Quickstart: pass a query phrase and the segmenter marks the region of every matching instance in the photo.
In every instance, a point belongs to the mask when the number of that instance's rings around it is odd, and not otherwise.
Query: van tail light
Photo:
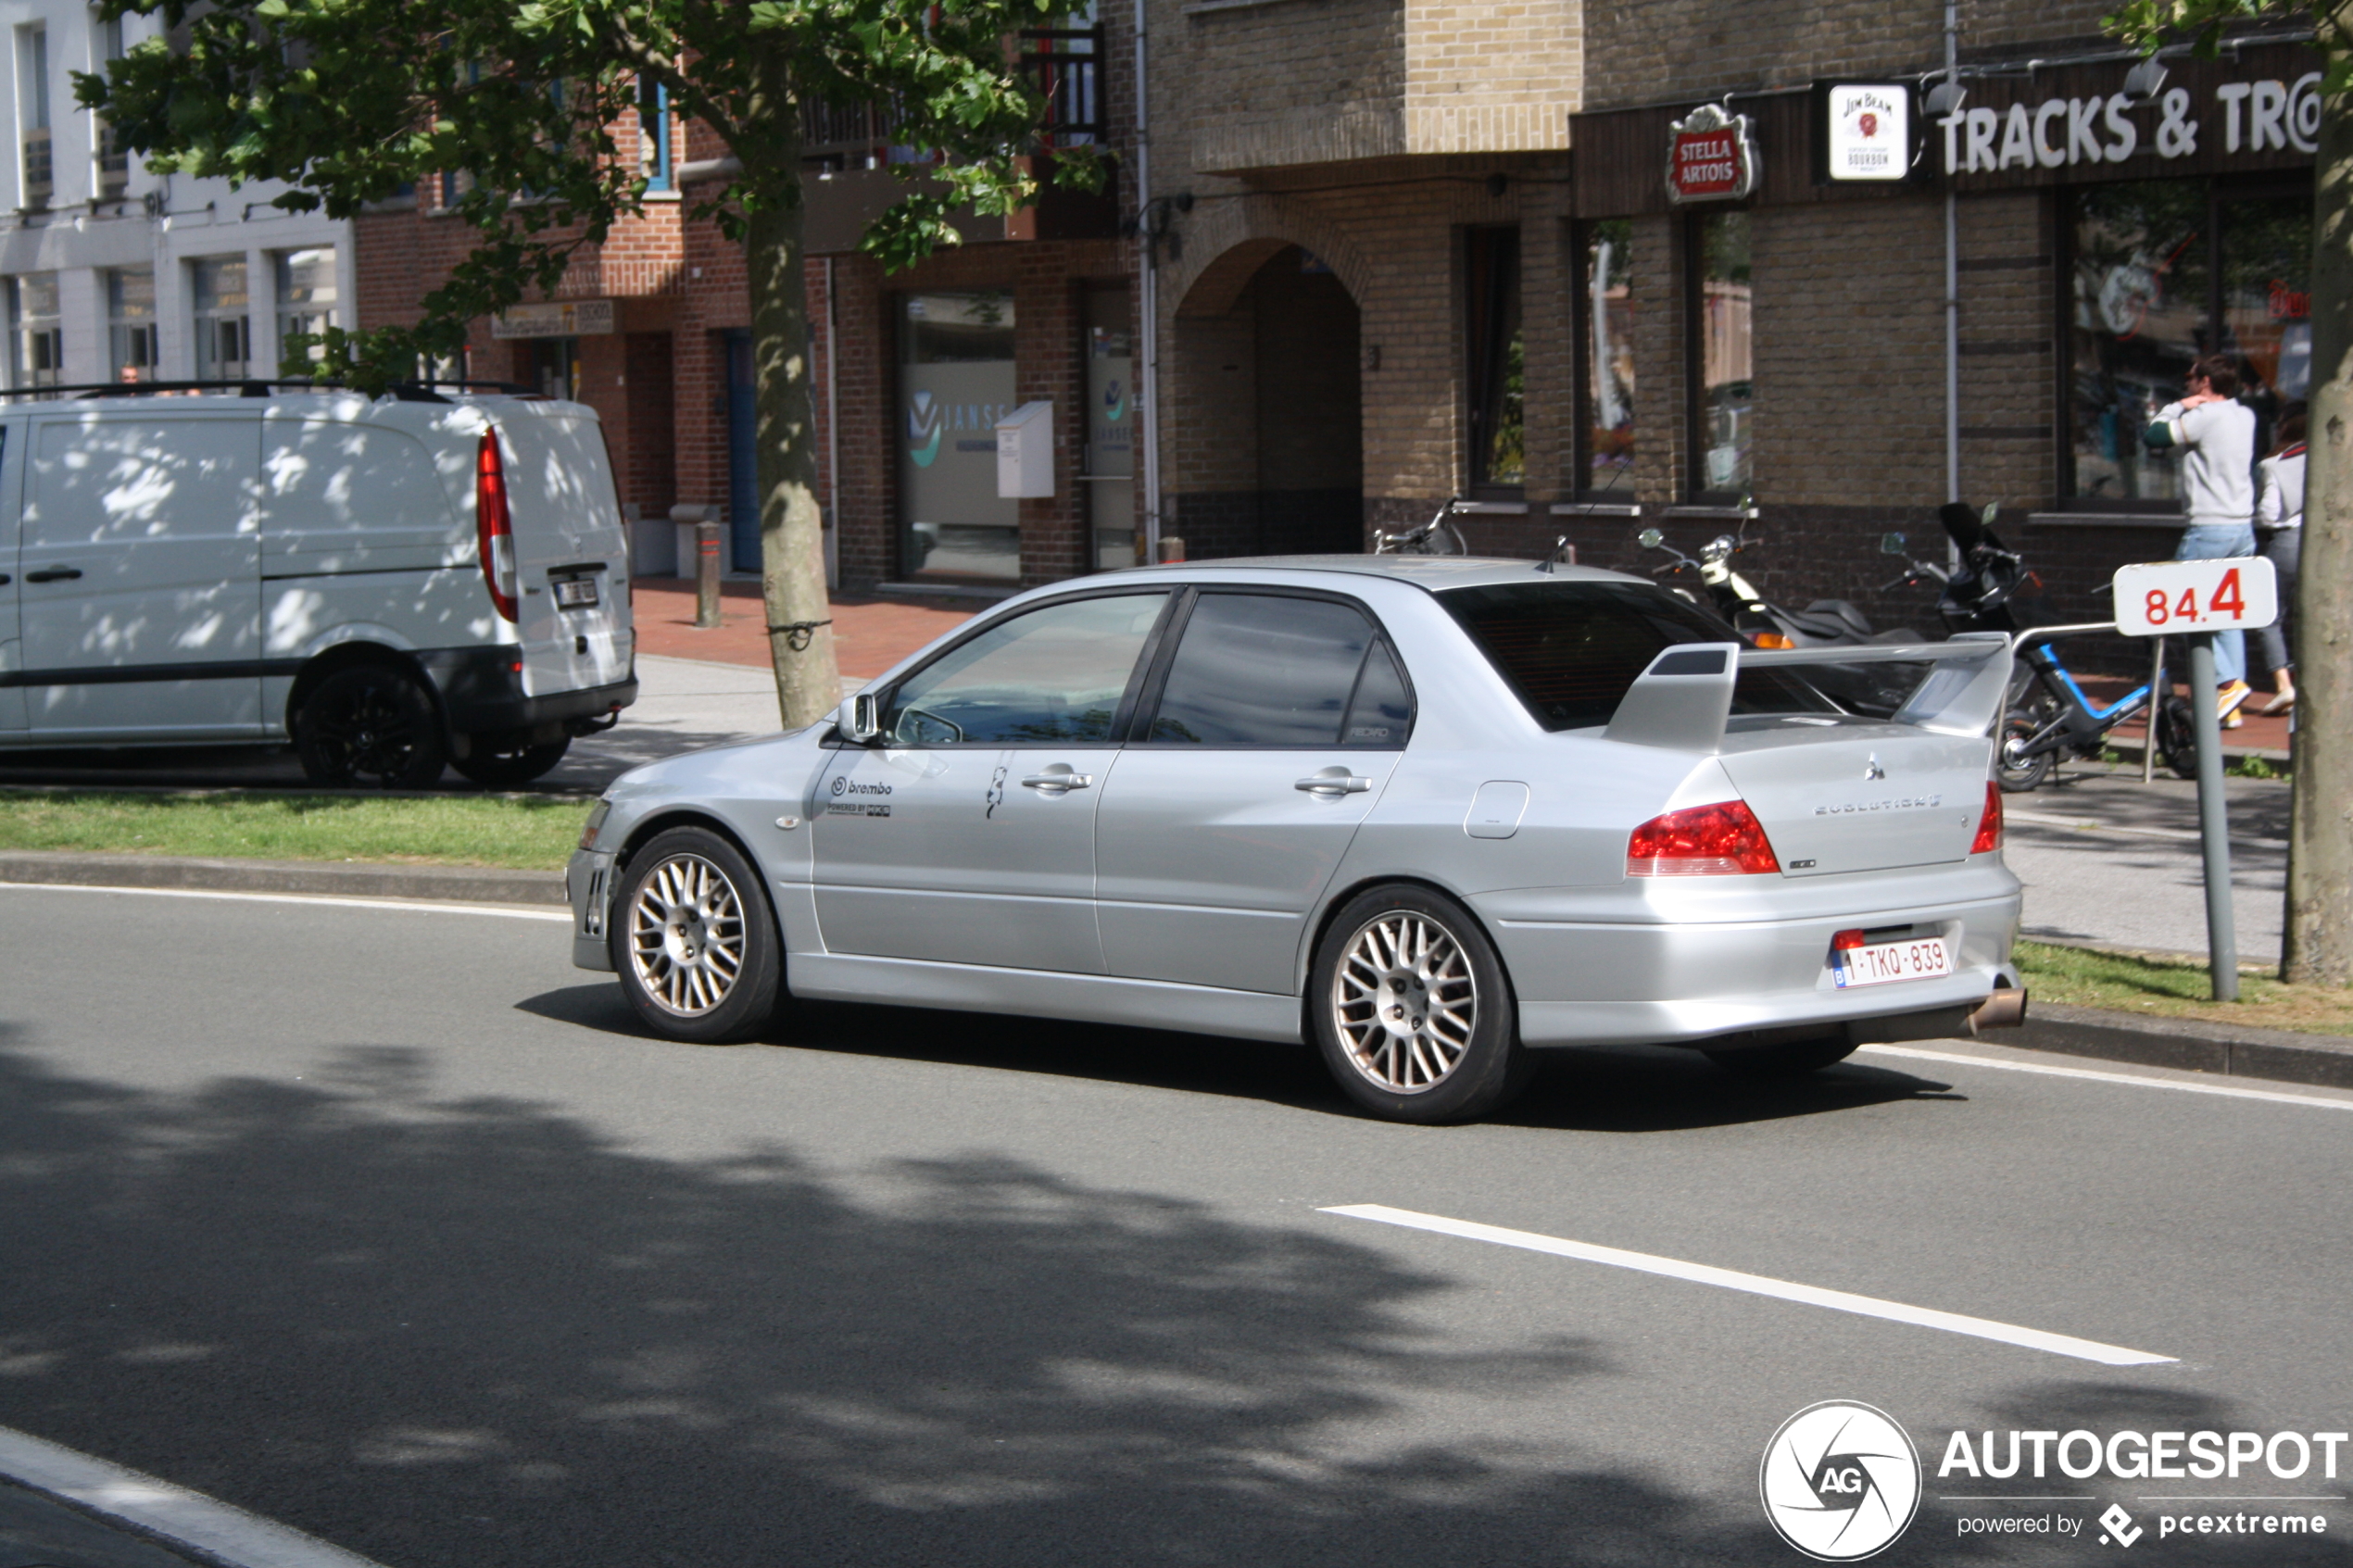
[[[1732,800],[1671,811],[1636,827],[1629,841],[1627,866],[1628,876],[1719,875],[1780,872],[1780,865],[1764,829],[1745,801]]]
[[[2004,812],[1999,787],[1995,782],[1989,780],[1986,785],[1985,804],[1969,851],[1972,855],[1995,851],[2003,846]]]
[[[478,452],[476,497],[478,552],[485,584],[497,613],[509,622],[517,622],[517,567],[501,450],[495,428],[483,433]]]

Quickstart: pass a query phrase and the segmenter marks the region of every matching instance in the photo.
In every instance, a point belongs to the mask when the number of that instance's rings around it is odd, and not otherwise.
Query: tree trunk
[[[755,388],[755,470],[760,508],[764,605],[783,726],[789,731],[823,721],[837,709],[841,696],[823,558],[823,515],[818,497],[809,322],[797,139],[779,135],[776,160],[762,170],[747,167],[746,248]],[[777,93],[771,124],[796,124],[797,106]]]
[[[2316,167],[2316,241],[2311,297],[2313,398],[2296,630],[2298,694],[2283,978],[2294,982],[2344,985],[2353,982],[2353,100],[2341,94],[2325,102]],[[2315,7],[2320,39],[2333,68],[2353,49],[2353,0],[2322,0]]]

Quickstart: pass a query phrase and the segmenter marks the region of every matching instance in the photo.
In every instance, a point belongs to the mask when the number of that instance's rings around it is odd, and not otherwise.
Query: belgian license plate
[[[575,577],[557,580],[554,584],[557,605],[565,608],[595,607],[598,602],[598,588],[597,580],[592,577]]]
[[[1948,942],[1937,937],[1873,945],[1841,950],[1835,956],[1833,972],[1837,986],[1845,987],[1946,976],[1954,972]]]

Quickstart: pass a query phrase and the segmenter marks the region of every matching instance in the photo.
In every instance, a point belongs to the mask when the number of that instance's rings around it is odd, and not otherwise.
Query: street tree
[[[654,88],[724,156],[687,219],[715,220],[747,257],[754,362],[756,467],[766,618],[783,723],[789,729],[822,719],[839,696],[822,558],[804,270],[800,115],[804,105],[881,106],[895,142],[933,155],[901,169],[904,194],[864,234],[862,247],[895,270],[957,241],[956,211],[1010,214],[1035,196],[1033,145],[1043,103],[1007,47],[1008,36],[1068,9],[1067,0],[104,0],[101,14],[157,16],[164,26],[98,74],[74,73],[75,94],[157,171],[286,183],[275,206],[343,218],[448,175],[474,243],[409,325],[328,331],[292,341],[283,374],[334,379],[372,393],[459,356],[469,321],[556,290],[569,264],[642,210],[648,180],[615,138]],[[1092,186],[1101,170],[1081,148],[1055,159],[1055,179]]]
[[[2302,5],[2259,0],[2132,0],[2106,22],[2110,31],[2148,53],[2186,41],[2208,58],[2217,54],[2233,23],[2308,17],[2323,56],[2322,111],[2316,162],[2315,251],[2311,276],[2312,380],[2309,451],[2301,563],[2296,609],[2299,660],[2291,839],[2283,977],[2293,982],[2353,985],[2353,0],[2311,0]]]

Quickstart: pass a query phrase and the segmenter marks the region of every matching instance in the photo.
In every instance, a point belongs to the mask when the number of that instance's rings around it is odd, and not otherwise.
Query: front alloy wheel
[[[642,1020],[665,1037],[697,1043],[723,1043],[748,1038],[767,1022],[774,1007],[781,970],[775,928],[757,875],[732,844],[710,830],[689,827],[661,833],[631,858],[618,901],[611,936],[624,991]]]
[[[1315,1040],[1337,1083],[1357,1104],[1387,1119],[1425,1123],[1473,1120],[1496,1109],[1523,1085],[1529,1058],[1517,1042],[1516,1004],[1499,959],[1479,926],[1460,905],[1428,888],[1403,884],[1370,888],[1340,909],[1319,945],[1310,981]]]

